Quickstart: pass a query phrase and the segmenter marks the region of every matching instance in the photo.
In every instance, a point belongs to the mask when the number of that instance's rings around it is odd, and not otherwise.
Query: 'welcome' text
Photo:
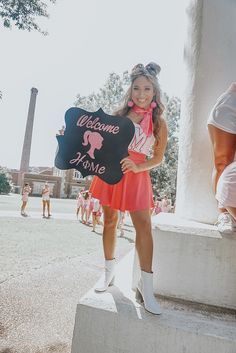
[[[98,117],[93,120],[91,120],[93,116],[83,115],[78,119],[77,124],[77,126],[81,126],[79,127],[85,126],[90,129],[107,132],[109,133],[116,134],[119,132],[119,126],[109,125],[105,124],[100,122]]]

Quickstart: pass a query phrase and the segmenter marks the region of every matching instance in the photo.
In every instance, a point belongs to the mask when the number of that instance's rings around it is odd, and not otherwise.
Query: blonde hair
[[[160,126],[160,120],[162,115],[164,111],[164,106],[161,100],[161,91],[157,76],[161,70],[160,66],[152,62],[144,67],[143,64],[138,64],[132,69],[130,77],[131,81],[131,84],[126,93],[122,101],[122,106],[113,114],[120,116],[127,116],[129,112],[132,108],[128,107],[128,103],[131,99],[132,88],[135,80],[139,77],[143,76],[149,80],[153,86],[154,91],[154,95],[153,100],[158,105],[153,109],[153,113],[152,117],[153,121],[153,132],[155,137],[158,138],[158,134]]]

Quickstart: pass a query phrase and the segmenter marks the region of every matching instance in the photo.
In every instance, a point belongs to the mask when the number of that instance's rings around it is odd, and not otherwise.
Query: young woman
[[[95,232],[96,225],[102,225],[101,218],[102,212],[102,208],[99,200],[94,198],[92,198],[93,202],[92,219],[92,225],[93,227],[92,232]]]
[[[85,191],[83,195],[84,200],[83,203],[82,219],[82,223],[88,225],[89,225],[90,206],[91,195],[90,194],[88,191]],[[85,216],[85,220],[84,218]]]
[[[115,254],[116,232],[118,217],[118,211],[129,211],[136,233],[136,247],[139,259],[141,270],[141,278],[138,284],[137,291],[137,298],[144,302],[144,306],[146,310],[154,314],[161,314],[161,309],[153,293],[153,274],[152,269],[153,243],[151,227],[151,214],[150,210],[154,205],[149,170],[160,164],[163,158],[167,142],[167,127],[162,115],[164,109],[160,96],[160,89],[157,77],[160,71],[160,67],[156,63],[151,63],[144,67],[141,63],[137,65],[133,68],[131,75],[131,84],[125,97],[123,107],[114,114],[121,116],[127,116],[133,123],[135,127],[135,134],[129,146],[129,156],[121,161],[122,170],[124,175],[119,183],[112,185],[106,183],[97,177],[94,178],[90,188],[93,197],[98,198],[103,206],[104,216],[103,244],[105,259],[105,281],[103,287],[95,289],[98,291],[104,291],[113,283],[115,267]],[[147,159],[151,146],[153,149],[153,158]]]
[[[43,211],[43,218],[46,218],[45,212],[47,208],[48,217],[47,215],[48,219],[51,215],[50,212],[50,189],[48,184],[47,181],[44,185],[44,186],[42,190],[42,195]]]
[[[25,211],[25,210],[28,200],[29,193],[31,192],[31,188],[29,184],[27,183],[25,183],[25,184],[22,191],[22,202],[21,211],[21,215],[26,217],[27,216],[28,216]]]

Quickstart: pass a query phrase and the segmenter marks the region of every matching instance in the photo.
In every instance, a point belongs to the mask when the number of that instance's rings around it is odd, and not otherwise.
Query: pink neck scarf
[[[142,121],[140,122],[140,126],[141,126],[145,134],[148,136],[152,135],[153,131],[153,125],[152,116],[153,108],[150,107],[146,109],[139,107],[136,105],[135,105],[132,107],[132,111],[139,115],[142,115],[143,117]]]

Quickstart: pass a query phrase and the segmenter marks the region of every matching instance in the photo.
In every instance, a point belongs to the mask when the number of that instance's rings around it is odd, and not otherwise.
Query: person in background
[[[93,199],[93,204],[92,219],[92,223],[93,227],[92,231],[95,232],[96,226],[97,225],[103,225],[101,221],[102,209],[102,207],[99,200],[94,198]]]
[[[77,205],[76,214],[77,220],[79,217],[79,213],[81,210],[81,220],[82,218],[82,213],[84,200],[82,195],[81,192],[78,192],[77,199],[76,197],[77,201]]]
[[[27,183],[25,183],[23,188],[22,191],[22,199],[21,214],[22,216],[27,217],[28,215],[25,211],[28,201],[29,195],[31,192],[31,188],[29,184]]]
[[[171,208],[170,200],[168,199],[166,195],[165,195],[162,200],[161,203],[161,210],[162,212],[166,212],[166,213],[170,212]]]
[[[236,170],[235,166],[236,162],[236,82],[232,82],[228,89],[218,98],[209,116],[207,123],[213,151],[214,164],[213,177],[212,175],[213,192],[215,193],[218,204],[219,215],[216,224],[219,231],[223,233],[231,233],[236,231],[236,214],[235,210],[236,206]]]
[[[43,218],[46,218],[47,218],[51,217],[50,208],[50,190],[49,186],[47,182],[45,182],[45,183],[42,190],[42,195],[43,211]],[[46,217],[45,212],[46,210],[47,212],[47,217]]]
[[[91,194],[90,196],[89,210],[88,215],[88,223],[91,224],[90,218],[93,212],[94,208],[94,201],[95,199],[91,197]]]
[[[155,201],[152,215],[156,215],[160,213],[161,211],[162,213],[161,204],[161,200],[160,202],[157,198],[156,201]]]
[[[89,225],[89,221],[90,207],[90,200],[91,196],[89,192],[87,191],[86,190],[83,194],[84,201],[83,204],[82,221],[83,224]]]
[[[124,230],[123,228],[124,226],[125,212],[119,211],[118,214],[118,222],[117,229],[121,230],[120,231],[120,237],[123,237],[124,235]]]

